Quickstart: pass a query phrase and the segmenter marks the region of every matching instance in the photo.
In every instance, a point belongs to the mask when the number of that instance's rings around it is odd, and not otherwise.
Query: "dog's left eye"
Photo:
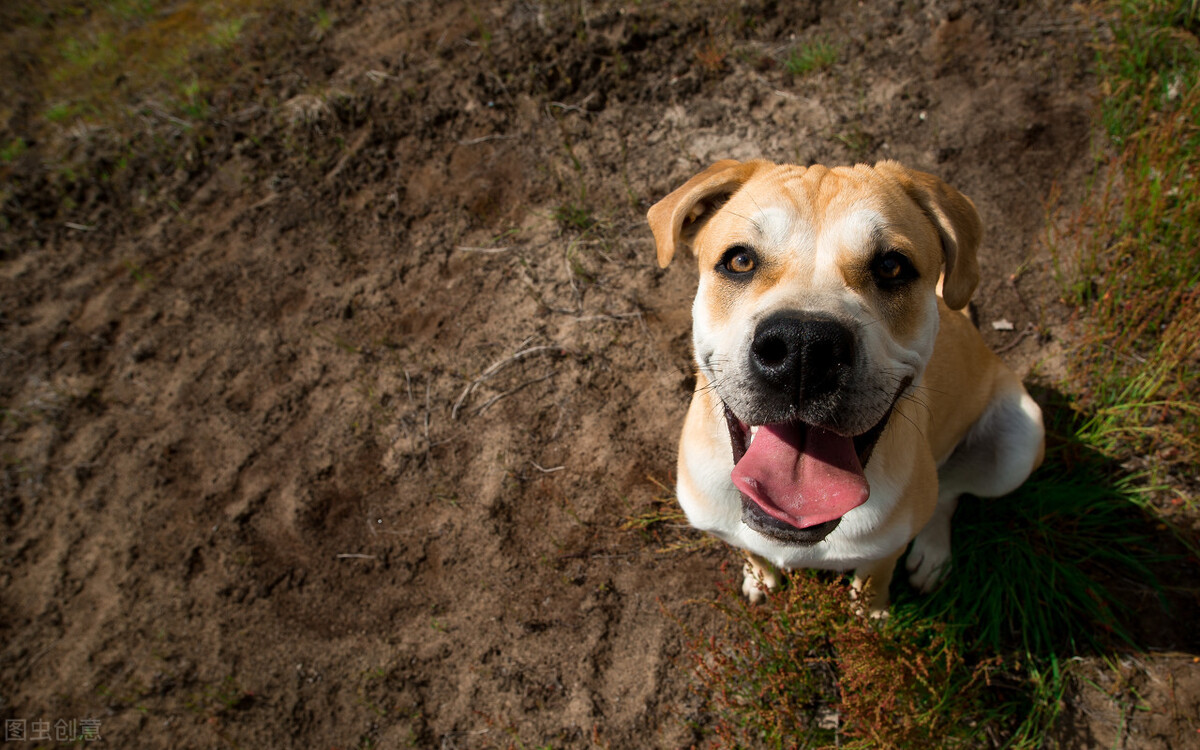
[[[874,260],[872,266],[872,273],[877,283],[883,286],[895,286],[916,278],[917,274],[916,270],[906,256],[895,250],[879,254]]]
[[[740,246],[735,246],[726,251],[719,265],[718,269],[730,275],[740,275],[747,274],[754,270],[757,264],[754,251],[748,248]]]

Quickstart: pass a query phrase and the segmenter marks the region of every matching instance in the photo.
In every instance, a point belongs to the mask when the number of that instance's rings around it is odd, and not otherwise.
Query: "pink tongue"
[[[761,426],[742,459],[736,465],[731,476],[738,489],[754,500],[773,517],[799,528],[805,528],[839,518],[868,500],[869,488],[851,439],[819,428],[785,424]]]

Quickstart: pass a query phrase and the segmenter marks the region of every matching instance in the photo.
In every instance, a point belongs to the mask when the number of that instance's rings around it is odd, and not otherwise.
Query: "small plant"
[[[838,50],[836,46],[827,40],[816,40],[791,50],[783,65],[785,71],[797,77],[828,68],[835,64],[838,58]]]
[[[108,685],[102,683],[97,685],[95,689],[97,695],[105,699],[111,704],[123,705],[144,714],[148,714],[150,709],[144,704],[146,698],[152,695],[150,688],[135,679],[131,679],[125,689],[119,691]]]
[[[834,135],[834,139],[842,143],[853,155],[857,159],[863,159],[870,153],[874,146],[874,140],[871,135],[856,124],[849,129]]]
[[[325,37],[332,28],[336,20],[336,16],[332,12],[325,8],[319,8],[312,17],[313,29],[310,35],[312,38],[319,41]]]
[[[725,60],[728,52],[714,41],[710,40],[705,43],[696,49],[696,57],[697,61],[704,70],[710,73],[715,73],[720,71],[724,66]]]
[[[491,30],[480,15],[472,11],[471,17],[475,24],[479,39],[479,44],[485,55],[490,52],[490,45],[493,38],[493,34]]]
[[[619,49],[614,52],[612,63],[618,76],[623,77],[628,74],[631,68],[629,63]]]
[[[149,287],[152,284],[154,276],[139,264],[131,260],[125,260],[124,264],[129,274],[129,277],[140,287],[144,289]]]
[[[10,163],[18,158],[27,151],[28,146],[23,138],[18,137],[12,140],[0,150],[0,162],[5,163]]]
[[[579,202],[568,202],[560,205],[554,210],[553,217],[558,224],[563,227],[583,231],[590,229],[597,224],[597,220],[588,206]]]
[[[209,35],[211,43],[217,48],[222,50],[227,49],[233,45],[241,33],[245,22],[243,18],[232,18],[220,22],[214,25]]]
[[[73,118],[77,112],[77,108],[69,102],[59,102],[48,107],[44,114],[45,119],[52,123],[59,124],[66,122]]]
[[[99,33],[92,39],[73,37],[68,38],[61,44],[59,51],[63,60],[70,66],[81,69],[112,66],[118,62],[118,54],[113,35],[109,33]],[[55,73],[57,78],[67,75],[67,71],[61,69]]]
[[[636,532],[644,542],[656,545],[655,551],[660,554],[690,551],[718,546],[722,543],[710,534],[699,532],[690,526],[686,516],[678,504],[673,490],[655,477],[647,475],[646,480],[655,487],[656,491],[648,504],[629,511],[623,518],[621,530]],[[628,498],[622,498],[629,505]]]
[[[182,112],[189,117],[196,120],[203,120],[208,115],[208,104],[204,96],[202,85],[197,77],[192,79],[180,85],[179,90],[180,95],[179,106]]]

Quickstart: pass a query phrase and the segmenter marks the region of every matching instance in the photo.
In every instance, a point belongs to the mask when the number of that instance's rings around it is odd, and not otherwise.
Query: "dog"
[[[1041,410],[1014,373],[987,346],[964,310],[978,283],[981,221],[972,201],[936,177],[891,162],[833,168],[725,160],[712,165],[658,202],[647,212],[660,266],[666,268],[680,247],[691,246],[701,270],[692,310],[696,384],[682,431],[678,457],[677,497],[691,524],[747,552],[742,592],[754,602],[781,583],[780,569],[853,570],[852,595],[860,612],[885,618],[894,566],[911,543],[906,565],[914,588],[927,593],[943,578],[951,562],[951,519],[961,494],[998,498],[1016,489],[1041,462],[1045,451]]]

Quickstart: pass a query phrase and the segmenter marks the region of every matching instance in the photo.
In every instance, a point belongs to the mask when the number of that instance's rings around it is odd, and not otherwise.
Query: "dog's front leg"
[[[742,592],[753,605],[765,600],[768,593],[777,589],[782,581],[782,575],[778,568],[765,559],[750,552],[746,552],[747,560],[743,568],[744,576],[742,587]]]
[[[934,513],[930,520],[914,540],[907,562],[910,583],[921,593],[930,593],[948,572],[951,558],[951,519],[957,507],[958,495],[953,489],[943,487]]]
[[[871,562],[856,569],[851,586],[851,597],[855,603],[855,611],[861,615],[868,615],[872,618],[886,618],[889,601],[889,589],[896,563],[906,547],[901,546],[896,552],[881,560]]]

